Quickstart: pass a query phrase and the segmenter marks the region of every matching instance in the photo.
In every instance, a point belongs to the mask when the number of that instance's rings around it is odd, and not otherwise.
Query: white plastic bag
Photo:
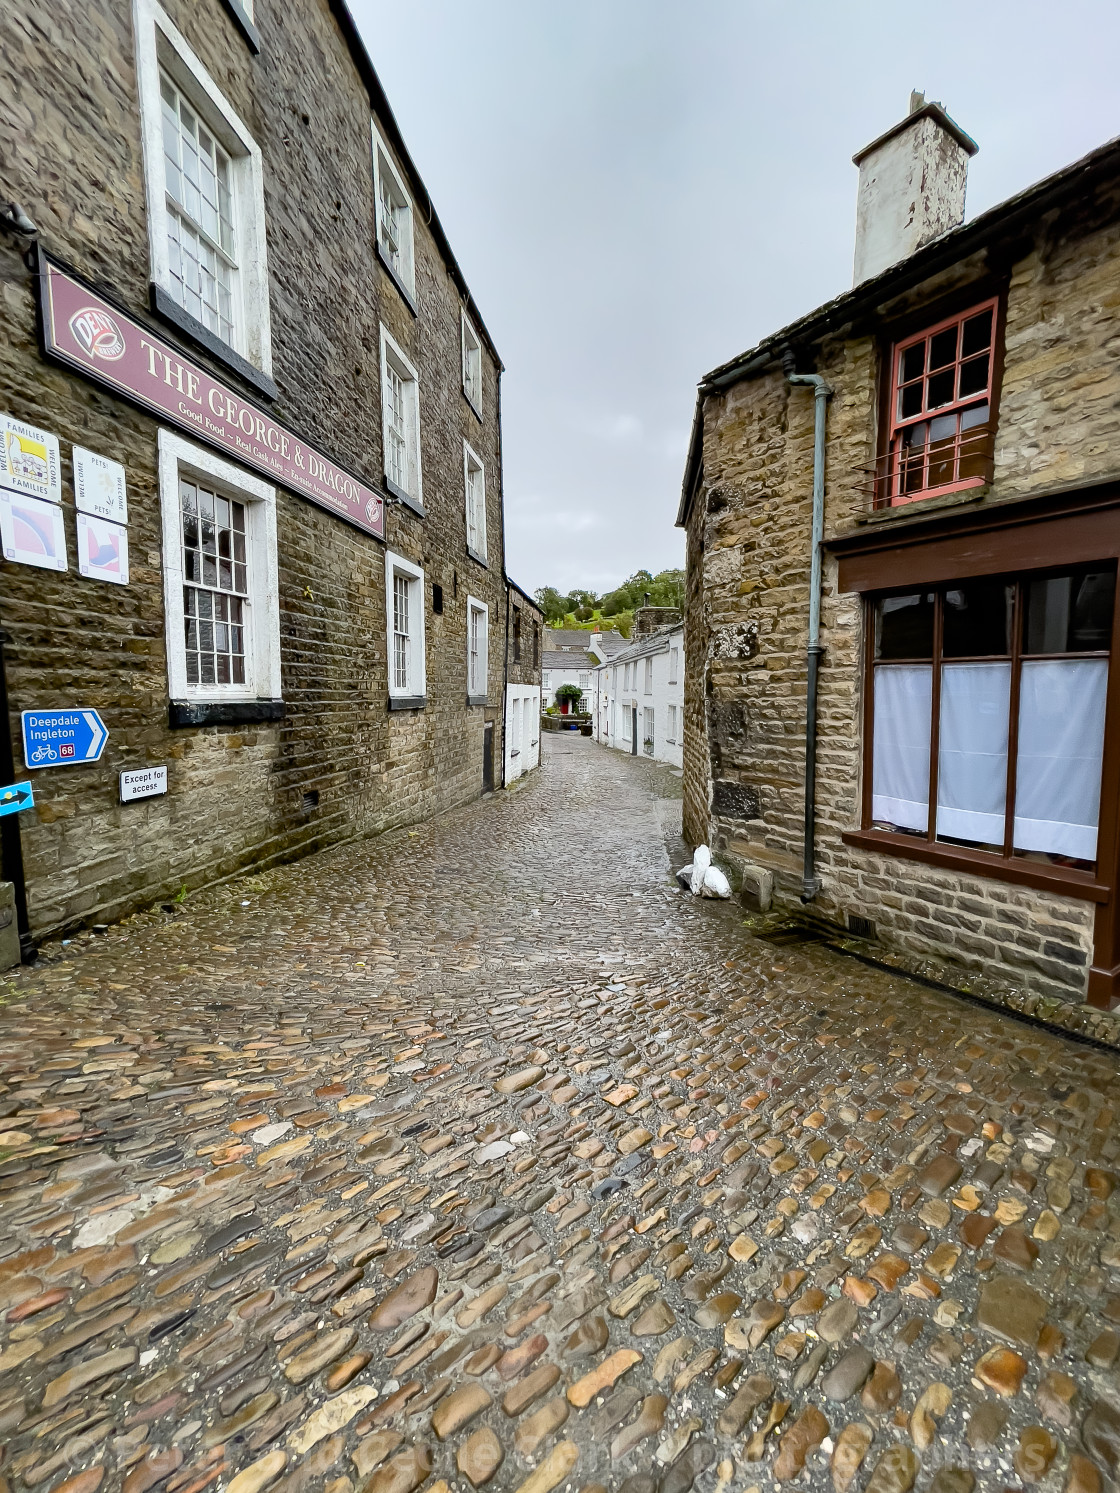
[[[700,895],[705,875],[711,863],[711,854],[709,848],[705,845],[701,845],[695,848],[692,866],[691,891],[694,896]]]
[[[731,887],[724,873],[716,866],[710,865],[705,872],[701,892],[702,897],[725,899],[731,899]]]
[[[679,869],[675,874],[675,879],[682,888],[691,891],[691,880],[693,872],[693,867],[690,862],[689,864]]]

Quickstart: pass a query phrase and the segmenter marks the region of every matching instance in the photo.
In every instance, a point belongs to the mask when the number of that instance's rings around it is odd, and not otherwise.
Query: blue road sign
[[[22,712],[24,758],[27,768],[40,768],[62,765],[74,765],[98,761],[108,736],[107,729],[96,711],[82,708],[55,710],[30,710]]]
[[[0,817],[7,815],[21,812],[34,806],[32,786],[30,782],[23,782],[0,788]]]

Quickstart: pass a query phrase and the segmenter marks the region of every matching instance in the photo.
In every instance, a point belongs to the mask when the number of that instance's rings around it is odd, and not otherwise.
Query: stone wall
[[[419,369],[425,519],[396,503],[386,511],[386,544],[426,569],[427,705],[422,711],[388,713],[384,545],[288,492],[277,491],[277,528],[284,721],[262,726],[169,730],[156,421],[94,386],[43,361],[38,351],[33,278],[11,239],[0,237],[0,410],[53,431],[62,443],[64,508],[71,567],[64,575],[2,562],[0,621],[11,640],[6,650],[13,723],[22,708],[83,704],[100,710],[111,736],[99,764],[34,773],[36,812],[21,817],[33,932],[41,936],[321,846],[434,814],[481,792],[484,722],[494,721],[496,770],[500,770],[506,599],[498,409],[500,364],[483,339],[483,420],[461,392],[460,291],[427,223],[424,197],[415,212],[416,315],[375,256],[369,97],[325,0],[260,7],[261,52],[254,56],[221,0],[167,0],[166,9],[263,150],[276,416],[377,487],[382,475],[379,325],[383,323]],[[128,0],[61,1],[49,7],[18,0],[7,9],[0,60],[2,195],[17,199],[41,230],[41,244],[146,319],[149,261],[131,11]],[[76,442],[122,462],[127,468],[131,581],[127,588],[82,578],[77,573],[70,447]],[[466,705],[466,597],[469,591],[490,605],[488,706]],[[466,554],[463,438],[486,465],[488,566]],[[117,772],[160,762],[169,765],[168,797],[120,805]],[[163,326],[158,334],[206,365],[207,353]],[[432,584],[443,587],[443,614],[432,614]],[[217,377],[237,390],[237,376],[213,364]]]
[[[778,366],[704,396],[702,474],[687,517],[685,834],[773,872],[779,901],[797,907],[802,867],[807,623],[812,470],[813,391],[791,386]],[[801,367],[822,373],[834,391],[828,412],[826,539],[850,532],[867,512],[877,439],[880,325],[998,270],[1007,276],[1007,333],[993,477],[986,503],[1117,474],[1116,444],[1120,421],[1120,197],[1102,188],[1062,221],[1043,216],[1031,244],[1018,244],[1002,266],[996,254],[963,261],[904,297],[802,351]],[[824,884],[813,911],[845,927],[849,913],[871,919],[881,941],[916,958],[952,961],[1014,987],[1080,1001],[1092,952],[1092,903],[846,846],[840,836],[860,823],[862,756],[861,603],[857,596],[837,593],[835,562],[825,555],[823,589],[817,796],[818,870]],[[904,523],[915,515],[902,508],[884,521]]]

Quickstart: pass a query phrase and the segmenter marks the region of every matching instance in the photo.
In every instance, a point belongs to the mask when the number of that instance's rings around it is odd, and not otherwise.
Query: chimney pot
[[[860,173],[859,179],[853,285],[874,277],[963,221],[968,161],[979,147],[948,115],[938,102],[926,102],[923,92],[912,91],[908,115],[852,158]]]

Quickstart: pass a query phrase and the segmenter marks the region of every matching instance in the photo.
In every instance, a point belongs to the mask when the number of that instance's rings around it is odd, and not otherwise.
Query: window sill
[[[859,830],[841,833],[841,840],[846,845],[878,853],[940,866],[958,872],[1032,887],[1094,903],[1108,903],[1112,889],[1089,873],[1046,867],[1033,863],[1001,859],[984,853],[875,830]]]
[[[410,696],[396,696],[390,695],[388,699],[388,710],[393,711],[399,711],[420,710],[426,707],[426,695]]]
[[[468,556],[481,566],[488,569],[488,562],[485,556],[474,549],[468,544],[466,548]]]
[[[880,523],[907,517],[913,518],[925,513],[977,503],[985,498],[990,490],[990,482],[978,481],[966,486],[932,490],[926,495],[917,495],[904,502],[886,503],[860,516],[859,522],[870,524]]]
[[[426,510],[422,504],[405,490],[401,488],[385,473],[383,480],[386,490],[390,495],[421,518],[427,518]]]
[[[174,729],[218,725],[259,724],[283,720],[286,708],[283,700],[219,700],[170,700],[169,705],[169,728]]]
[[[247,13],[238,0],[223,0],[226,8],[236,23],[254,54],[259,54],[261,47],[261,42],[259,32]]]
[[[462,391],[464,400],[468,405],[472,412],[481,424],[484,420],[483,414],[481,408],[477,405],[464,388]]]
[[[471,707],[487,706],[489,702],[487,694],[477,695],[467,695],[467,705]]]
[[[213,358],[234,373],[266,399],[273,400],[278,396],[278,389],[274,381],[178,305],[163,287],[152,281],[150,288],[150,299],[153,312],[196,343]]]
[[[388,274],[406,305],[414,317],[418,317],[418,310],[415,296],[408,288],[386,254],[378,238],[375,242],[377,256],[382,266]]]

